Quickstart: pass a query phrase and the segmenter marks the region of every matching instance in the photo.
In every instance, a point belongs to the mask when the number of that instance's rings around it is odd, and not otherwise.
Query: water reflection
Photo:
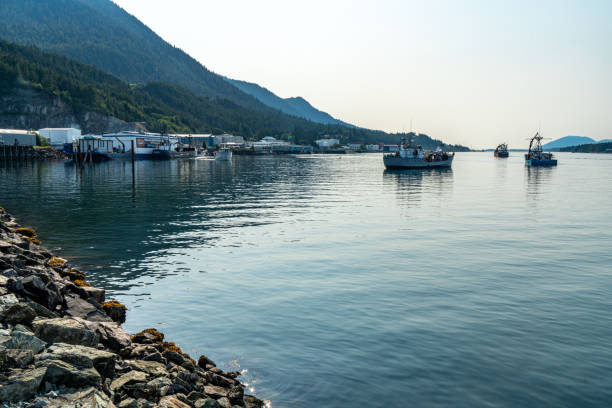
[[[440,205],[449,197],[452,192],[453,182],[453,173],[451,168],[444,169],[408,170],[385,170],[383,173],[383,185],[394,188],[397,199],[401,206],[410,207],[418,207],[423,201],[430,205]]]
[[[535,205],[541,197],[551,192],[551,183],[556,172],[555,167],[536,167],[526,166],[525,176],[527,184],[526,193],[529,205]]]

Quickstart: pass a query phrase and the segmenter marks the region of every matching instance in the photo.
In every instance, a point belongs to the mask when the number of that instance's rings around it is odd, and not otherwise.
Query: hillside
[[[593,139],[588,137],[580,136],[566,136],[547,143],[542,146],[544,150],[551,150],[558,149],[570,146],[582,145],[583,144],[598,143]]]
[[[307,101],[300,97],[295,97],[283,99],[279,97],[267,89],[256,84],[227,78],[228,81],[244,92],[256,98],[260,101],[269,106],[290,115],[305,118],[314,122],[326,124],[339,124],[346,125],[345,123],[332,117],[332,116],[315,108]]]
[[[560,151],[565,152],[570,152],[593,153],[612,153],[612,141],[610,142],[604,142],[584,144],[582,145],[565,147],[560,149]]]
[[[49,126],[67,126],[73,123],[79,124],[85,132],[97,133],[115,130],[123,125],[119,122],[143,123],[148,130],[186,133],[207,132],[230,132],[250,138],[258,138],[269,135],[284,138],[292,134],[297,142],[308,144],[325,135],[333,135],[344,141],[358,141],[366,143],[387,142],[397,142],[398,136],[381,132],[336,125],[324,125],[280,113],[271,109],[267,112],[255,111],[239,106],[227,99],[202,97],[176,85],[159,82],[137,85],[130,85],[94,67],[83,64],[58,55],[44,52],[34,47],[25,47],[0,41],[0,125],[8,127],[37,128]],[[442,143],[423,136],[425,146],[436,146]]]
[[[34,45],[46,51],[50,51],[99,68],[128,83],[142,84],[150,82],[166,82],[181,86],[200,96],[227,99],[240,106],[259,111],[279,110],[287,114],[308,119],[322,124],[343,124],[327,114],[317,110],[304,100],[296,101],[284,100],[255,84],[238,85],[210,71],[186,53],[169,44],[136,18],[109,0],[1,0],[0,5],[0,39],[23,45]],[[265,95],[255,88],[265,91]]]

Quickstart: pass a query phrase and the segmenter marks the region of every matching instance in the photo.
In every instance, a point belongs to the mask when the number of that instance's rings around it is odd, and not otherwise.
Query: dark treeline
[[[586,144],[576,146],[572,146],[561,148],[560,151],[565,152],[571,152],[594,153],[612,153],[612,142],[608,142],[604,143],[600,143]]]

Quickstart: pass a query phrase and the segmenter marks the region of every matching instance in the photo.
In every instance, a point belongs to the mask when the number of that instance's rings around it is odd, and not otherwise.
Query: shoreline
[[[244,393],[244,387],[238,379],[240,372],[224,372],[204,355],[195,360],[181,350],[175,343],[167,341],[162,333],[151,327],[131,336],[120,326],[125,320],[127,308],[115,300],[106,298],[105,289],[92,287],[86,280],[86,273],[70,266],[70,262],[44,249],[37,237],[34,229],[21,227],[13,217],[0,206],[0,402],[7,406],[34,407],[93,407],[146,408],[151,407],[174,408],[261,408],[265,406],[264,401]]]

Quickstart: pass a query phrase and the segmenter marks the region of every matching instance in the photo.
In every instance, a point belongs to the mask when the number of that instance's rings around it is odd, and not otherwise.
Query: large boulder
[[[64,394],[52,399],[42,399],[37,406],[43,406],[46,408],[116,408],[111,399],[102,392],[92,387],[70,394]]]
[[[26,350],[30,350],[33,354],[37,354],[45,348],[46,344],[45,342],[37,337],[36,337],[30,330],[16,329],[12,331],[10,338],[8,341],[1,343],[6,347],[11,349]]]
[[[132,344],[129,334],[115,323],[113,322],[94,322],[78,318],[74,318],[86,328],[95,332],[99,337],[100,342],[111,349],[118,352],[128,347]]]
[[[143,372],[133,370],[113,380],[110,386],[110,391],[115,391],[126,385],[139,382],[144,383],[147,379],[147,374]]]
[[[85,368],[74,365],[61,360],[54,360],[47,359],[36,361],[36,367],[45,367],[47,368],[44,380],[45,381],[55,385],[63,385],[74,388],[81,388],[84,386],[100,386],[102,380],[100,375],[94,368]]]
[[[52,345],[43,353],[36,358],[40,361],[45,360],[61,360],[81,368],[95,368],[98,373],[104,378],[114,378],[115,374],[115,370],[116,354],[90,347],[61,343],[57,343]]]
[[[244,398],[244,404],[245,408],[260,408],[264,407],[265,403],[261,400],[251,395],[245,395]]]
[[[221,406],[217,401],[217,400],[210,398],[206,398],[204,399],[200,399],[195,402],[194,405],[195,408],[221,408]]]
[[[35,310],[30,307],[27,303],[23,302],[19,302],[11,305],[5,309],[2,313],[2,319],[4,323],[7,323],[12,325],[21,324],[29,325],[34,319],[37,316]]]
[[[99,337],[97,333],[88,329],[81,323],[75,319],[65,318],[56,318],[54,319],[37,319],[32,324],[35,329],[36,336],[50,343],[58,342],[94,347],[98,344]]]
[[[97,308],[93,303],[83,299],[81,297],[73,295],[65,295],[66,310],[66,314],[73,317],[76,317],[91,321],[106,322],[111,322],[112,320],[101,308]]]
[[[204,393],[210,396],[215,399],[217,399],[228,396],[228,390],[224,388],[218,386],[210,385],[206,385],[204,388]]]
[[[134,360],[127,360],[123,363],[128,366],[132,369],[144,372],[152,377],[167,376],[168,372],[165,365],[157,362],[152,361]]]
[[[228,393],[227,396],[232,405],[241,405],[243,404],[244,392],[244,388],[240,385],[238,385],[231,388]]]
[[[191,406],[183,402],[176,397],[177,396],[171,395],[173,396],[168,396],[161,398],[157,406],[157,407],[162,408],[191,408]]]
[[[8,402],[28,400],[34,397],[46,373],[47,368],[43,367],[26,370],[14,370],[8,375],[8,379],[0,384],[0,401],[4,402]]]

